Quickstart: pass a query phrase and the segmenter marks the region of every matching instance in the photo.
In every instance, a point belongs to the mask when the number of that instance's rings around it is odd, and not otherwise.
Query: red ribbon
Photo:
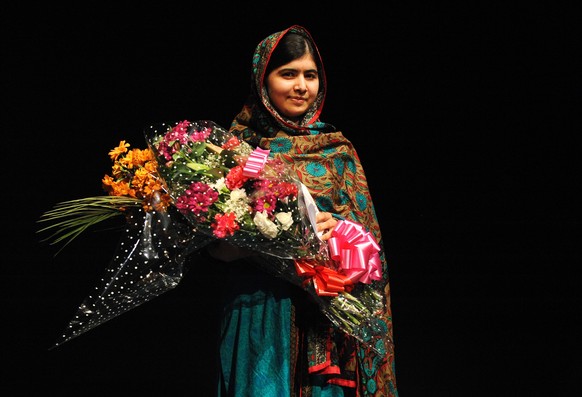
[[[340,262],[340,269],[349,279],[353,283],[360,282],[368,284],[373,280],[381,280],[382,276],[381,269],[381,263],[379,255],[380,247],[376,242],[372,234],[366,231],[362,225],[348,220],[340,220],[332,232],[332,236],[328,241],[331,256],[333,260]]]
[[[249,156],[245,165],[243,169],[243,176],[251,178],[256,178],[265,166],[270,150],[267,150],[257,147]]]
[[[298,275],[309,278],[306,282],[312,280],[317,294],[321,296],[337,296],[339,292],[343,292],[351,285],[351,281],[344,275],[328,267],[322,265],[318,265],[316,261],[299,260],[295,260],[295,265]]]

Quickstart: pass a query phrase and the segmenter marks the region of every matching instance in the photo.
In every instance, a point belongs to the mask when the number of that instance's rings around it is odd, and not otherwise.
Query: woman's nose
[[[307,88],[305,81],[303,78],[298,78],[294,87],[295,90],[301,92],[305,91]]]

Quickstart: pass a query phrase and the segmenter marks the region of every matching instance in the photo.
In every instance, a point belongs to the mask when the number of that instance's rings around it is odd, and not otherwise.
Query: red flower
[[[222,214],[216,214],[215,217],[216,222],[212,223],[213,234],[219,238],[223,238],[228,236],[232,236],[236,231],[240,229],[239,225],[236,221],[236,215],[232,212],[221,215]]]
[[[276,196],[282,198],[289,196],[293,196],[293,197],[297,196],[298,189],[296,184],[287,182],[281,182],[279,183],[273,187],[273,191]]]
[[[240,143],[239,139],[235,136],[233,136],[226,142],[222,145],[222,148],[226,150],[231,150],[234,148],[235,148],[240,145]]]
[[[225,182],[226,186],[231,190],[237,189],[242,187],[245,182],[250,178],[243,176],[243,165],[237,165],[230,170],[226,177]]]

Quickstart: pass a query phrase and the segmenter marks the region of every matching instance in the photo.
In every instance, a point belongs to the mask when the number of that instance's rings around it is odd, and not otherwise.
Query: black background
[[[200,270],[207,280],[190,271],[177,288],[59,347],[48,351],[109,262],[119,234],[89,232],[54,258],[56,248],[40,242],[36,220],[56,202],[101,194],[100,179],[112,166],[106,154],[123,139],[143,148],[143,128],[153,122],[210,119],[227,128],[248,94],[251,55],[257,43],[267,35],[296,23],[307,27],[318,44],[328,75],[329,89],[322,120],[335,124],[355,145],[365,167],[383,233],[390,266],[398,385],[402,396],[511,396],[572,395],[582,370],[578,346],[580,331],[579,253],[573,237],[580,225],[574,186],[581,184],[574,167],[578,159],[580,79],[573,12],[556,4],[467,4],[391,1],[382,5],[325,3],[241,4],[170,5],[126,7],[96,3],[9,6],[3,13],[2,79],[3,113],[3,257],[0,295],[2,306],[2,392],[6,396],[67,395],[212,396],[212,294],[219,277],[209,269]]]

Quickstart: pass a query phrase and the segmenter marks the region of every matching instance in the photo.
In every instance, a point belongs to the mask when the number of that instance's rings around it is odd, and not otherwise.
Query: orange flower
[[[119,146],[110,151],[109,155],[113,162],[111,175],[105,175],[101,182],[104,189],[109,195],[116,196],[125,196],[142,200],[142,206],[144,210],[149,211],[154,209],[159,210],[165,210],[171,205],[172,201],[163,182],[158,173],[158,165],[153,152],[148,148],[143,150],[136,148],[130,150],[126,149],[131,145],[121,140]]]
[[[112,160],[116,160],[119,156],[127,152],[128,150],[127,148],[131,145],[124,140],[120,141],[120,145],[109,152],[109,156]]]

